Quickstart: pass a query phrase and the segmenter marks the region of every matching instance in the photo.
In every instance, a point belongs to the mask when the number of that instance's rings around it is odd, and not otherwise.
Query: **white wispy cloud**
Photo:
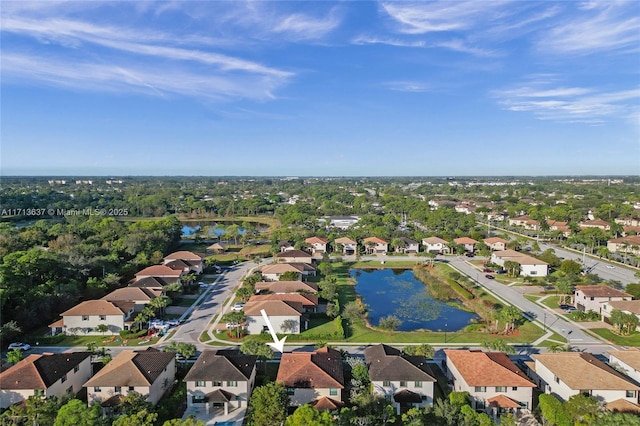
[[[417,93],[426,92],[431,90],[431,85],[423,82],[415,81],[392,81],[384,84],[389,90],[404,92]]]
[[[597,124],[617,118],[630,118],[637,115],[640,98],[640,88],[609,91],[594,88],[578,87],[548,87],[547,82],[539,84],[528,84],[518,87],[493,92],[492,95],[497,98],[499,103],[511,111],[532,113],[537,119],[566,122],[579,122]]]
[[[554,28],[544,33],[537,43],[539,49],[555,53],[586,54],[597,52],[613,52],[638,53],[640,42],[640,16],[638,16],[638,1],[629,2],[594,2],[582,4],[579,11],[558,22]]]
[[[379,44],[401,47],[425,47],[426,43],[420,40],[416,41],[400,40],[402,39],[394,38],[380,37],[360,35],[351,40],[351,43],[356,45]]]
[[[324,37],[335,29],[341,22],[341,18],[332,10],[327,16],[319,18],[300,13],[295,13],[281,18],[279,22],[274,23],[273,32],[288,34],[292,37],[298,40],[308,40],[319,39]]]
[[[502,1],[483,2],[479,1],[441,1],[439,2],[387,2],[381,4],[382,10],[392,18],[399,26],[399,31],[408,34],[423,34],[431,32],[458,31],[475,27],[480,22],[491,18],[506,3]]]

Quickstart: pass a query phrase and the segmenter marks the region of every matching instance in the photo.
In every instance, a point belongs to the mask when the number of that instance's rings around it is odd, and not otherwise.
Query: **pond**
[[[394,270],[390,269],[374,270],[367,270],[355,269],[350,271],[350,275],[356,279],[357,283],[355,287],[357,293],[362,297],[363,301],[368,307],[368,320],[373,325],[378,325],[380,318],[393,314],[403,322],[397,330],[402,331],[410,331],[422,329],[434,331],[459,331],[479,318],[476,314],[468,312],[431,297],[425,284],[416,279],[411,270]]]
[[[204,221],[202,222],[182,222],[182,236],[187,237],[194,236],[196,231],[203,230],[205,231],[204,238],[215,238],[225,234],[226,232],[224,228],[232,224],[231,222],[227,223],[223,222],[219,223],[211,221]],[[248,231],[239,225],[238,231],[238,235],[243,235]]]

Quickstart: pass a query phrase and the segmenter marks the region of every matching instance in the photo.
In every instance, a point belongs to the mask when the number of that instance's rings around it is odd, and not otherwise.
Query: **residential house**
[[[439,254],[446,254],[450,253],[450,249],[446,240],[434,236],[434,237],[423,238],[422,243],[425,247],[425,252],[430,253],[428,252]]]
[[[243,309],[246,320],[246,330],[248,334],[261,334],[269,331],[268,327],[262,315],[261,310],[265,311],[276,333],[294,334],[298,334],[308,327],[308,320],[302,316],[304,308],[301,302],[291,302],[280,300],[262,300],[260,301],[251,301],[246,303]]]
[[[60,332],[67,334],[95,335],[110,334],[110,335],[117,334],[123,330],[128,330],[132,323],[131,319],[135,306],[135,302],[121,301],[92,300],[82,302],[61,314],[62,319],[54,323],[49,325],[54,335]],[[106,332],[97,331],[96,327],[101,324],[107,325],[108,329]]]
[[[392,403],[398,415],[413,407],[419,408],[433,404],[435,379],[433,373],[428,365],[424,356],[411,356],[403,354],[400,350],[383,344],[370,346],[364,351],[365,359],[372,385],[373,394],[383,396]]]
[[[640,348],[630,348],[632,349],[620,350],[613,350],[608,352],[609,356],[609,365],[616,369],[635,381],[636,383],[640,383]]]
[[[163,352],[153,348],[139,351],[123,350],[117,355],[104,367],[83,385],[87,390],[87,398],[90,405],[95,402],[106,405],[123,397],[132,392],[136,392],[146,397],[147,401],[155,405],[175,381],[176,366],[175,352]]]
[[[55,353],[32,354],[0,373],[0,409],[5,409],[12,405],[25,401],[29,396],[38,395],[45,397],[57,396],[61,397],[67,394],[75,395],[81,390],[83,385],[92,375],[91,352],[72,352],[70,353]]]
[[[580,221],[578,225],[580,229],[593,228],[597,228],[602,230],[603,231],[607,231],[611,229],[611,225],[610,223],[603,220],[597,219],[593,220],[590,220],[581,222]]]
[[[214,243],[207,247],[206,250],[207,252],[211,252],[216,254],[220,254],[226,252],[226,248],[223,244],[219,243]]]
[[[288,251],[296,250],[293,244],[289,241],[283,240],[278,243],[280,253]]]
[[[288,250],[288,251],[277,253],[275,257],[277,262],[282,263],[303,263],[312,264],[312,255],[304,251],[300,250]]]
[[[316,294],[318,290],[317,284],[308,282],[306,283],[302,281],[263,281],[255,283],[255,291],[261,293],[272,293],[276,294],[289,293],[301,293]]]
[[[605,409],[611,412],[615,412],[628,413],[635,414],[636,416],[640,416],[640,405],[636,404],[624,399],[619,399],[605,404],[604,407]]]
[[[632,314],[636,316],[640,319],[640,300],[626,300],[622,301],[613,301],[605,302],[602,306],[601,315],[604,322],[611,324],[611,319],[610,319],[612,312],[616,309],[628,314]],[[640,330],[640,325],[636,329]]]
[[[415,254],[419,252],[419,243],[406,237],[399,237],[398,239],[403,242],[403,245],[397,248],[396,251],[401,253],[408,254]]]
[[[470,214],[474,213],[476,211],[476,207],[468,204],[459,204],[454,207],[455,211],[459,213]]]
[[[192,272],[198,274],[202,274],[204,267],[204,259],[200,256],[190,251],[179,251],[170,254],[164,258],[163,263],[170,267],[174,267],[171,265],[180,265],[184,264],[188,267],[187,273]],[[176,262],[180,261],[181,263]]]
[[[305,242],[311,246],[312,256],[318,258],[322,258],[324,254],[328,252],[328,239],[326,238],[314,236],[309,238],[305,239]]]
[[[465,252],[468,252],[473,253],[475,249],[475,245],[479,242],[469,237],[460,237],[462,238],[457,238],[453,240],[455,244],[457,244],[463,246]]]
[[[549,231],[557,231],[561,233],[565,237],[569,237],[570,233],[571,235],[571,230],[568,224],[568,222],[561,221],[557,221],[548,219],[546,221],[548,225],[549,229]]]
[[[529,216],[524,215],[513,218],[509,218],[508,222],[510,226],[520,226],[530,230],[537,230],[539,227],[539,222],[529,217]]]
[[[634,383],[630,379],[587,352],[563,352],[561,353],[548,353],[532,355],[534,362],[528,364],[531,377],[542,391],[555,396],[564,401],[577,394],[585,394],[594,397],[605,404],[621,399],[634,403],[638,403],[638,394],[640,387]]]
[[[316,276],[316,269],[313,265],[306,263],[277,263],[275,264],[267,265],[262,268],[261,273],[265,281],[278,281],[281,275],[287,272],[293,272],[297,274],[296,280],[302,280],[304,276]]]
[[[164,265],[154,265],[143,269],[135,274],[136,280],[148,277],[161,278],[178,279],[185,274],[184,269],[174,269],[168,266]]]
[[[586,312],[590,310],[602,314],[602,308],[605,303],[610,302],[617,301],[632,300],[632,295],[620,290],[604,285],[587,285],[583,286],[576,286],[574,293],[574,303],[577,309]]]
[[[289,293],[283,293],[279,294],[268,294],[251,296],[247,302],[256,302],[276,300],[291,302],[301,303],[303,308],[303,313],[312,313],[326,311],[326,305],[321,309],[318,302],[318,296],[313,294]]]
[[[164,278],[147,276],[147,277],[132,280],[128,285],[130,287],[137,287],[146,288],[154,290],[158,290],[162,291],[164,287],[180,282],[180,279],[178,277],[170,278]]]
[[[503,267],[504,267],[505,263],[509,261],[514,262],[520,265],[519,274],[523,276],[543,277],[548,275],[548,264],[541,260],[517,251],[508,249],[509,250],[497,251],[493,252],[491,256],[491,262]]]
[[[636,255],[640,255],[640,235],[633,235],[629,236],[611,239],[607,241],[607,248],[610,252],[615,253],[623,253]]]
[[[185,377],[187,392],[187,408],[204,407],[207,413],[218,410],[227,415],[235,409],[247,407],[255,383],[256,369],[256,356],[243,354],[237,350],[215,350],[205,349],[198,358]]]
[[[347,237],[337,238],[334,242],[336,247],[342,246],[342,254],[346,256],[352,256],[357,254],[357,242]]]
[[[493,251],[502,251],[506,250],[508,241],[502,238],[498,237],[489,237],[491,238],[487,238],[483,239],[483,242]]]
[[[472,407],[478,410],[485,410],[495,417],[506,412],[517,412],[522,409],[532,410],[533,390],[536,386],[509,358],[506,354],[499,352],[484,352],[477,350],[464,350],[445,350],[446,362],[446,374],[454,391],[468,392],[472,400]]]
[[[303,352],[283,353],[277,375],[276,382],[284,385],[287,389],[292,407],[317,402],[320,398],[328,398],[333,405],[341,406],[343,398],[342,392],[345,387],[343,368],[340,352],[332,348],[324,347],[313,352]]]
[[[388,242],[379,238],[375,237],[368,237],[363,240],[365,247],[366,254],[370,255],[375,254],[386,255],[388,251]]]
[[[625,226],[629,226],[636,227],[640,226],[640,218],[629,216],[627,217],[621,218],[617,218],[613,221],[616,223]]]
[[[140,312],[150,301],[163,294],[163,291],[158,289],[143,287],[123,287],[115,290],[100,299],[113,302],[124,301],[134,303],[134,312]]]
[[[487,220],[492,221],[503,221],[507,218],[506,217],[505,213],[501,212],[490,212],[488,213],[487,214]]]

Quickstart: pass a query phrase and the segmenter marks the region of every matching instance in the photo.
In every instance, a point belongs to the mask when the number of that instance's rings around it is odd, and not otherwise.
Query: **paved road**
[[[470,264],[463,258],[450,258],[448,263],[466,275],[477,281],[481,285],[485,287],[501,298],[525,312],[530,313],[539,321],[543,322],[543,325],[566,338],[570,344],[601,344],[601,341],[588,335],[576,324],[569,322],[558,316],[552,311],[541,307],[525,298],[513,288],[489,279],[485,278],[484,274],[478,273],[478,269]]]

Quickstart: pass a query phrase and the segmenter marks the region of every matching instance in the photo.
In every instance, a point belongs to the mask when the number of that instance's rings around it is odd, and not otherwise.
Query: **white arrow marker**
[[[265,321],[269,331],[274,341],[273,343],[268,343],[272,348],[282,353],[283,353],[284,349],[284,345],[287,335],[280,340],[278,340],[277,335],[269,319],[267,313],[262,308],[261,313]]]

